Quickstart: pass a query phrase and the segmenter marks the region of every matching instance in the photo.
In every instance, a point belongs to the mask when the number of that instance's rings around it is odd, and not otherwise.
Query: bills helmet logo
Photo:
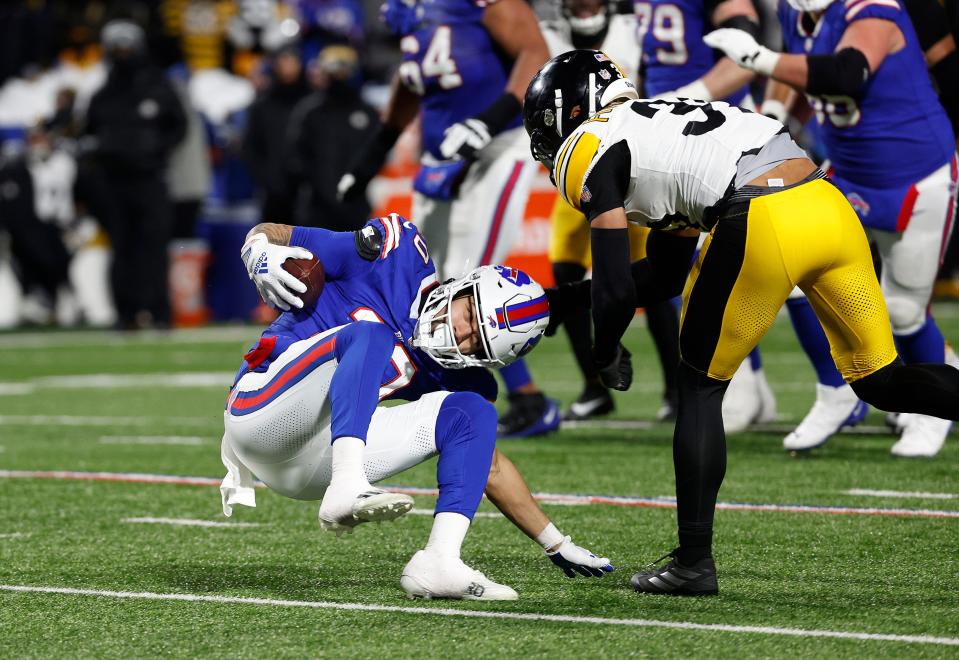
[[[518,269],[506,266],[494,266],[495,270],[505,279],[517,286],[522,286],[530,283],[531,281],[530,277],[524,272]]]
[[[847,200],[860,217],[868,217],[871,209],[870,205],[858,193],[852,192],[847,195]]]

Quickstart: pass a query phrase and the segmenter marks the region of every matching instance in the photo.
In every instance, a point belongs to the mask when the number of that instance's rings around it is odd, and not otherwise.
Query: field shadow
[[[216,562],[204,561],[193,563],[185,562],[142,565],[138,570],[141,574],[153,576],[156,581],[170,591],[195,594],[219,594],[254,593],[259,596],[278,598],[299,598],[315,600],[319,598],[331,598],[338,594],[367,592],[370,587],[370,576],[364,572],[336,572],[332,566],[307,565],[286,563]]]

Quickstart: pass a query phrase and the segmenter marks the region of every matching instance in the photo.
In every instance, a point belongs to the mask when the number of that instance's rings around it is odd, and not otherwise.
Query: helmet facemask
[[[473,366],[478,366],[498,368],[504,365],[503,361],[489,358],[489,346],[484,325],[480,321],[479,297],[476,282],[467,277],[462,279],[450,281],[434,289],[428,296],[424,304],[413,333],[413,346],[421,349],[442,366],[449,369],[460,369]],[[459,348],[453,324],[453,301],[469,296],[473,322],[480,339],[478,350],[475,354],[465,354]]]

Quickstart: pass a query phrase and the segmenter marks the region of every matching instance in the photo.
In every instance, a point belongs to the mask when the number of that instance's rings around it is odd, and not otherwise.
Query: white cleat
[[[908,458],[930,458],[936,456],[943,446],[949,431],[952,425],[952,421],[918,414],[910,414],[903,424],[903,430],[901,438],[892,447],[890,451],[893,456]],[[899,420],[902,424],[902,415]]]
[[[373,489],[358,494],[350,504],[348,512],[337,512],[335,505],[328,505],[328,498],[325,496],[319,512],[319,520],[321,529],[335,533],[338,537],[345,533],[352,533],[355,526],[365,522],[373,522],[392,521],[402,516],[412,509],[414,502],[411,496]]]
[[[814,405],[794,431],[787,435],[783,442],[784,449],[788,451],[807,451],[823,445],[844,426],[852,426],[861,421],[867,411],[866,404],[861,401],[849,385],[834,387],[816,383],[817,396]]]
[[[409,598],[423,598],[428,599],[439,598],[488,601],[509,601],[518,599],[518,593],[508,586],[496,583],[489,579],[482,573],[473,569],[464,563],[460,558],[424,550],[420,550],[414,554],[403,570],[400,583]]]
[[[722,413],[724,429],[727,434],[742,432],[760,415],[761,403],[757,388],[756,379],[748,357],[740,366],[734,375],[726,391],[722,405]]]
[[[760,407],[755,421],[759,423],[768,423],[776,421],[777,415],[777,405],[775,396],[767,380],[763,369],[753,371],[757,392],[760,403]]]

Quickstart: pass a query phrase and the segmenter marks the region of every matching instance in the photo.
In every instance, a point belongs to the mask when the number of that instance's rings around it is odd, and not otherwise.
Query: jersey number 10
[[[437,27],[420,62],[413,60],[404,61],[399,68],[398,73],[401,80],[408,89],[421,96],[425,93],[424,79],[435,78],[442,89],[454,89],[464,84],[451,54],[451,28],[445,25]],[[409,35],[401,40],[401,49],[404,55],[416,55],[420,49],[419,42],[415,36]]]

